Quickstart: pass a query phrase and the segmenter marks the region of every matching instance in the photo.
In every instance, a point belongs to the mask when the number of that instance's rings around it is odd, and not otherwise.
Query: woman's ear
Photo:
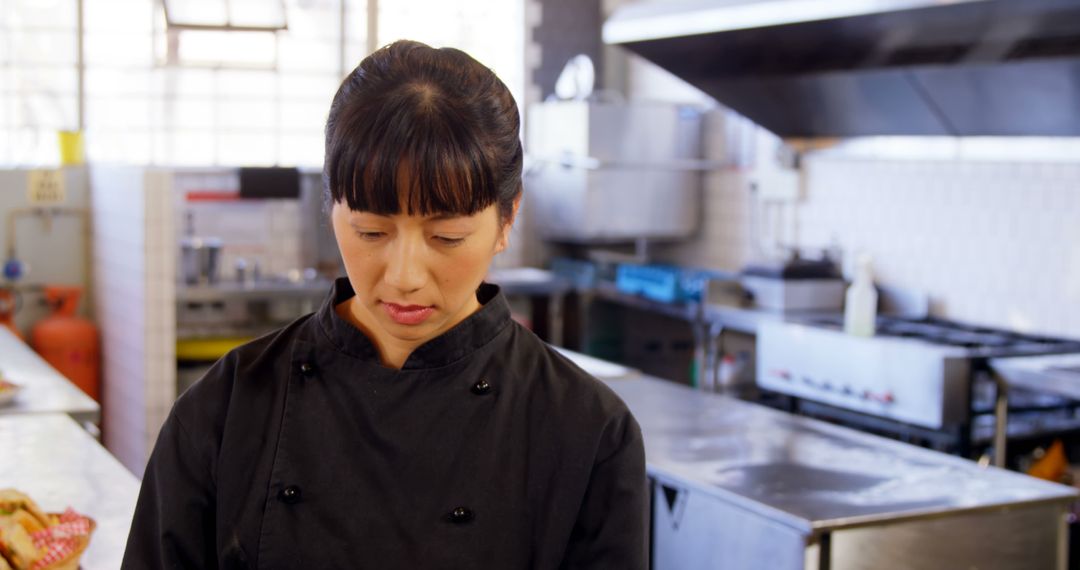
[[[515,199],[512,206],[512,210],[508,219],[501,227],[499,237],[496,246],[496,253],[499,253],[505,250],[509,244],[509,237],[519,209],[522,195],[520,193]]]

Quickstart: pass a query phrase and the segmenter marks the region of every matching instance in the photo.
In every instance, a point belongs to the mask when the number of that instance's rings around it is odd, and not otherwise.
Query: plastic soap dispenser
[[[868,337],[875,335],[875,327],[877,303],[877,293],[874,287],[872,273],[872,260],[868,255],[863,255],[858,258],[855,278],[847,290],[845,301],[844,328],[845,332],[852,335]]]

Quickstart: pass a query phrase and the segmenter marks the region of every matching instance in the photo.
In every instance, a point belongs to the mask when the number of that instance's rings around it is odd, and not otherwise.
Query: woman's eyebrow
[[[430,221],[435,221],[450,220],[467,218],[468,217],[460,214],[448,213],[440,213],[428,217],[427,219]]]
[[[349,225],[355,228],[359,228],[362,226],[367,226],[373,222],[370,220],[365,220],[349,219],[348,222]]]

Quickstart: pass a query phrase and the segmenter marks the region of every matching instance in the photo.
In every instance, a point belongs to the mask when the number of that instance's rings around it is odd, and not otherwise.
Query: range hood
[[[1080,136],[1080,0],[654,0],[625,5],[615,10],[603,26],[604,42],[627,48],[695,86],[783,138],[843,137],[885,135],[1001,136]]]

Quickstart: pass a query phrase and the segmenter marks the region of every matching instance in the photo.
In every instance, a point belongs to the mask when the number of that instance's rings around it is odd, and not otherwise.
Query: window
[[[84,114],[87,157],[89,161],[188,166],[223,165],[275,165],[322,166],[324,117],[340,80],[367,53],[368,0],[83,0]],[[58,159],[56,131],[78,128],[77,0],[0,0],[0,164],[55,164]],[[524,86],[524,0],[415,0],[407,2],[378,1],[377,41],[382,44],[405,37],[436,45],[460,47],[494,69],[520,101]],[[280,11],[254,9],[280,3]]]

